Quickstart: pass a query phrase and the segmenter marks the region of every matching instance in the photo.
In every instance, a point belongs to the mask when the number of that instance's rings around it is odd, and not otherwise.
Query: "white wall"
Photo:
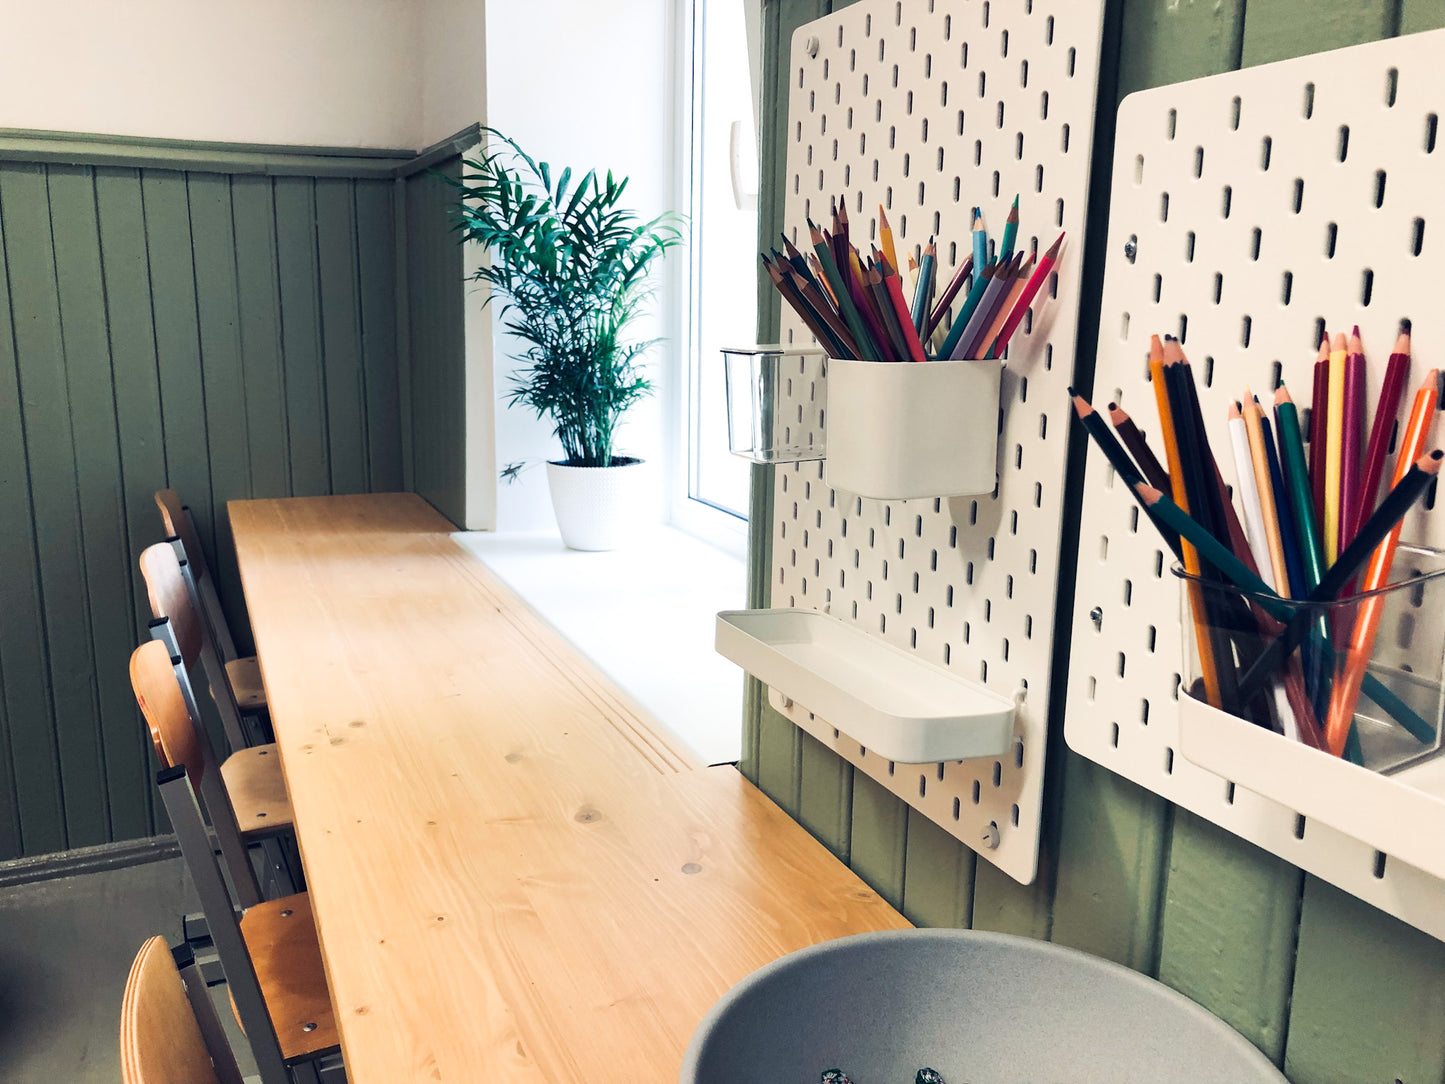
[[[244,3],[177,0],[0,0],[0,127],[26,128],[233,142],[408,148],[419,147],[423,64],[418,63],[424,6],[411,0],[248,0]]]
[[[678,206],[676,137],[678,97],[674,75],[676,48],[675,0],[629,0],[627,4],[589,0],[489,0],[487,7],[487,122],[517,141],[532,156],[580,174],[593,167],[631,177],[626,199],[646,218]],[[664,404],[678,349],[676,320],[680,302],[669,275],[660,275],[651,314],[634,325],[637,338],[667,337],[648,356],[648,370],[658,387],[656,395],[629,413],[620,434],[617,452],[647,457],[657,486],[650,513],[660,520],[663,510]],[[554,529],[542,461],[561,455],[549,425],[524,409],[499,406],[497,410],[497,460],[499,465],[523,459],[530,463],[518,483],[500,485],[498,493],[498,530]],[[498,326],[494,341],[497,395],[506,394],[515,346]]]

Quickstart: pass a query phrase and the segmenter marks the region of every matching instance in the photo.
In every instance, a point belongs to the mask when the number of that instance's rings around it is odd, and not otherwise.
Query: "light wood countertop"
[[[561,1084],[673,1084],[686,1043],[703,1014],[736,980],[788,951],[850,933],[907,926],[906,921],[732,768],[703,768],[449,537],[451,525],[413,494],[232,502],[230,512],[243,581],[352,1084],[402,1084],[413,1081]]]

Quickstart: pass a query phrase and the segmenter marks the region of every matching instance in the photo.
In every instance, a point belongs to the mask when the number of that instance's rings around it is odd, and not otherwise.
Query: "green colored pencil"
[[[941,359],[948,359],[957,345],[969,320],[973,314],[999,265],[989,262],[980,273],[975,264],[975,277],[969,293],[956,317],[937,355]]]
[[[844,282],[832,252],[820,229],[809,220],[810,238],[825,275],[837,301],[837,306],[859,350],[859,360],[882,361],[881,357],[866,358],[863,352],[872,341],[852,300],[850,292]]]
[[[1005,223],[1000,246],[999,258],[1002,262],[1013,255],[1019,221],[1019,196],[1016,195]]]

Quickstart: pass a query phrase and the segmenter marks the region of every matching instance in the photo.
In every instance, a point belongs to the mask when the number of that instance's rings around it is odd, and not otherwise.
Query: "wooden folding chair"
[[[171,950],[159,935],[144,942],[135,960],[124,991],[120,1022],[120,1044],[122,1084],[242,1084],[242,1076],[188,945]]]
[[[156,491],[155,498],[168,539],[178,551],[202,624],[202,630],[223,670],[239,710],[243,713],[265,712],[267,704],[258,661],[254,656],[238,656],[191,513],[173,489]]]
[[[255,1054],[263,1084],[294,1084],[294,1080],[319,1080],[318,1064],[337,1052],[339,1043],[308,896],[304,892],[269,901],[248,900],[238,891],[240,919],[215,857],[194,786],[197,776],[204,789],[208,775],[186,702],[164,643],[154,639],[134,651],[129,670],[137,701],[152,731],[161,768],[155,779],[200,900],[239,1021]],[[214,807],[227,805],[223,794],[211,806],[213,820],[226,820]],[[217,838],[223,840],[222,825],[217,826]]]

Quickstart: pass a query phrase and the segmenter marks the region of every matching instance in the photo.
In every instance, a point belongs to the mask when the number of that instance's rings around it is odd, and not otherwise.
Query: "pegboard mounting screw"
[[[1096,606],[1090,612],[1089,616],[1096,630],[1098,632],[1101,628],[1103,616],[1103,612],[1101,607]]]
[[[990,821],[981,834],[981,843],[987,849],[997,849],[1000,844],[1000,832],[996,822]]]
[[[807,54],[810,58],[816,58],[820,48],[820,42],[818,37],[814,36],[810,36],[806,41],[804,47]]]

